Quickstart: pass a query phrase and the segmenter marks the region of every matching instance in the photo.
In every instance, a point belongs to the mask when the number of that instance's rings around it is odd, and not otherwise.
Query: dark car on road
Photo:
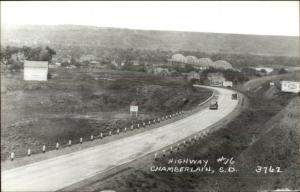
[[[217,110],[218,108],[218,104],[217,100],[213,99],[210,103],[209,109],[212,110]]]
[[[231,98],[233,99],[231,100],[237,100],[238,95],[236,94],[238,93],[233,93]]]

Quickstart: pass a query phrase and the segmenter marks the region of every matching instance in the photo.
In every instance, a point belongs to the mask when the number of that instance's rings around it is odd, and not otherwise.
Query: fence
[[[56,142],[52,144],[48,145],[44,144],[43,145],[40,150],[33,151],[31,148],[28,148],[27,151],[22,154],[16,154],[15,152],[11,152],[9,157],[11,161],[12,161],[17,158],[25,156],[30,156],[34,154],[45,153],[48,151],[57,150],[61,149],[62,148],[69,147],[76,144],[82,144],[85,142],[89,141],[93,141],[97,139],[102,139],[109,136],[118,135],[122,133],[127,133],[125,132],[136,130],[134,129],[146,128],[154,124],[157,124],[167,120],[184,114],[184,112],[182,111],[178,111],[178,112],[166,115],[162,117],[148,120],[147,121],[137,122],[136,123],[131,125],[129,130],[127,127],[123,128],[117,128],[113,130],[105,131],[101,132],[97,135],[91,134],[90,137],[86,138],[81,137],[76,139],[70,139],[66,142],[65,143],[61,142]]]

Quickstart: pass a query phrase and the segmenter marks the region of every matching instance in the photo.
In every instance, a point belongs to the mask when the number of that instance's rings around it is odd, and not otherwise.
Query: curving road
[[[177,142],[214,124],[232,112],[238,104],[238,100],[231,100],[232,91],[220,88],[210,88],[219,92],[219,96],[218,100],[219,106],[219,110],[210,110],[207,108],[188,117],[158,128],[150,130],[125,138],[72,153],[45,160],[20,167],[8,170],[2,172],[2,191],[53,191],[58,190],[73,184],[117,166],[131,161],[145,155]]]

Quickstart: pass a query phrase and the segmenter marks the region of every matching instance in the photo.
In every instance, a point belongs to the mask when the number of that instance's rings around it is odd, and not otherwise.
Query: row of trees
[[[41,47],[37,47],[33,48],[25,46],[21,47],[15,47],[7,46],[5,47],[1,47],[1,63],[2,63],[7,66],[11,65],[13,69],[14,68],[20,68],[22,64],[22,63],[19,59],[19,57],[22,57],[22,59],[38,61],[48,61],[50,62],[52,58],[56,53],[53,49],[47,46],[45,48]]]

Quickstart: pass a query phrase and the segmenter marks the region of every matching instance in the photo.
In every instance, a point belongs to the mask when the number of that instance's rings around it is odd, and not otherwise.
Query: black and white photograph
[[[238,192],[300,192],[300,74],[299,1],[1,1],[1,55],[1,191],[6,192]]]

